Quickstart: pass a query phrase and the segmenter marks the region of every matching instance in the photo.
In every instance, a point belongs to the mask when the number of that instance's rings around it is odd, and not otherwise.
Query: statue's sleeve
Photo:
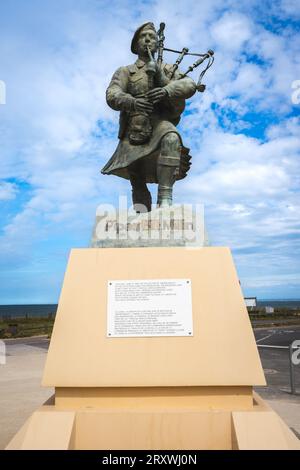
[[[126,67],[120,67],[114,74],[108,87],[106,93],[106,100],[108,105],[113,109],[119,111],[129,111],[133,108],[134,99],[131,95],[127,93],[128,76],[128,72]]]
[[[192,78],[188,77],[182,78],[184,79],[179,79],[181,73],[177,70],[173,79],[164,87],[166,90],[170,99],[187,99],[193,96],[196,91],[196,85]]]

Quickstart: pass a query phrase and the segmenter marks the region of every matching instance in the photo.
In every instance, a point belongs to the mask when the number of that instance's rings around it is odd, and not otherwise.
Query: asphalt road
[[[288,327],[264,328],[260,328],[254,330],[256,341],[258,345],[269,345],[284,346],[288,346],[295,340],[300,340],[300,326],[286,326]]]
[[[49,346],[49,339],[44,336],[39,336],[41,337],[18,338],[8,339],[4,340],[6,344],[9,348],[14,346],[15,345],[22,345],[35,347],[45,349],[47,350]]]
[[[289,346],[295,340],[300,340],[300,326],[288,327],[266,328],[254,330],[256,340],[268,387],[257,387],[257,391],[265,398],[272,399],[281,399],[296,401],[300,404],[300,365],[294,365],[293,367],[296,390],[296,395],[291,395],[289,350],[277,348],[263,348],[262,345],[283,346]]]

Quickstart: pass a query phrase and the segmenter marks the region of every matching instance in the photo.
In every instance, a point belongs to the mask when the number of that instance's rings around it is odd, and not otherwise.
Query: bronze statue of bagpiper
[[[113,174],[130,180],[132,187],[132,197],[134,206],[137,212],[151,211],[151,194],[147,187],[147,183],[158,183],[158,192],[157,203],[158,207],[172,206],[172,191],[175,181],[185,177],[191,165],[189,151],[183,144],[182,139],[176,127],[185,108],[185,100],[193,96],[196,90],[203,92],[205,87],[201,82],[203,75],[213,62],[213,51],[203,54],[190,53],[186,47],[180,51],[164,48],[164,22],[157,33],[153,23],[149,22],[139,27],[132,38],[131,51],[139,57],[133,65],[121,67],[114,74],[106,93],[107,103],[111,108],[120,112],[119,143],[113,155],[102,170],[102,174]],[[180,73],[179,66],[182,60],[187,55],[195,55],[200,57],[185,73]],[[207,59],[208,64],[201,74],[197,85],[187,74]],[[174,65],[163,63],[163,50],[180,53]],[[154,57],[157,52],[157,61]]]

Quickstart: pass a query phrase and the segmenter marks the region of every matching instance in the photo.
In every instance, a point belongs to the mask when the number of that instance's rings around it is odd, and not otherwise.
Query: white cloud
[[[280,5],[281,9],[288,18],[292,18],[291,17],[295,19],[299,18],[300,14],[300,4],[299,0],[281,0],[281,4]]]
[[[0,201],[4,201],[11,200],[15,198],[17,193],[17,187],[14,183],[4,182],[0,182]]]
[[[233,12],[227,12],[216,22],[215,22],[211,28],[211,33],[212,37],[221,47],[235,53],[243,46],[245,42],[251,38],[252,32],[252,28],[251,21],[244,15]]]

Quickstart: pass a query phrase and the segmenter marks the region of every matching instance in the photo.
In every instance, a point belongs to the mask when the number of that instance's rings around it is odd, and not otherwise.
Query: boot
[[[173,188],[168,186],[159,185],[158,188],[158,192],[157,205],[160,207],[167,207],[172,205],[172,196]]]

